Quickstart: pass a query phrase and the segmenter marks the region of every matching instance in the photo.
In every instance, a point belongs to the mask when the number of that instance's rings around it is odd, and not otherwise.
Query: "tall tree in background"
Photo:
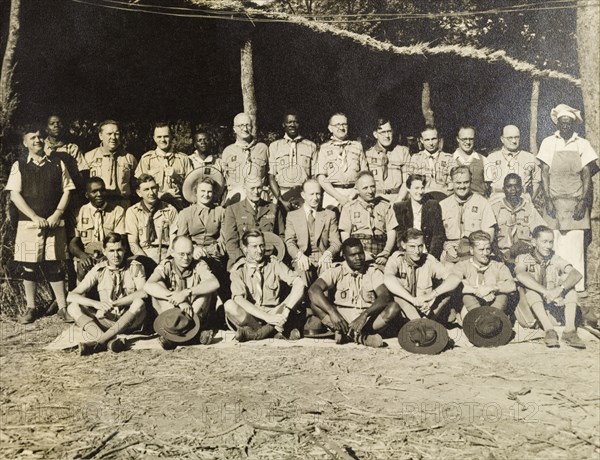
[[[12,0],[10,10],[8,35],[0,73],[0,144],[2,144],[6,131],[10,124],[12,114],[16,108],[17,100],[16,95],[13,90],[13,83],[12,78],[14,66],[14,56],[19,35],[20,21],[19,23],[20,0]]]

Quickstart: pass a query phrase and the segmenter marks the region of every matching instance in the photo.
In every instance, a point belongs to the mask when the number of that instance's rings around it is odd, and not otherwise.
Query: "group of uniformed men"
[[[364,153],[361,143],[348,139],[348,118],[340,112],[331,116],[327,125],[332,138],[319,147],[301,136],[298,114],[286,113],[283,120],[284,137],[267,146],[254,138],[251,118],[242,112],[232,120],[236,140],[218,156],[210,152],[210,133],[201,129],[193,132],[193,154],[174,152],[172,131],[166,122],[154,126],[155,148],[138,159],[124,149],[119,124],[111,119],[98,124],[100,146],[83,155],[75,144],[64,142],[62,120],[53,114],[45,128],[31,127],[24,131],[23,143],[27,150],[14,164],[6,187],[19,213],[14,258],[21,263],[27,308],[20,321],[27,324],[46,313],[34,305],[37,283],[46,277],[54,291],[58,315],[65,321],[74,320],[89,339],[78,345],[82,356],[105,350],[122,351],[128,344],[117,335],[144,329],[150,312],[155,314],[153,328],[165,350],[187,343],[209,344],[220,325],[235,330],[238,342],[269,338],[334,337],[337,343],[353,341],[377,348],[383,345],[382,336],[400,320],[408,322],[398,337],[405,349],[420,353],[440,352],[447,344],[446,324],[460,323],[473,344],[493,347],[510,341],[512,328],[507,315],[514,311],[518,320],[527,325],[541,324],[547,347],[559,347],[555,318],[547,310],[564,306],[562,342],[577,348],[586,348],[576,329],[577,291],[584,291],[583,230],[589,229],[591,177],[596,171],[596,152],[573,129],[582,120],[578,111],[561,103],[550,114],[559,130],[543,142],[537,157],[519,148],[519,129],[511,124],[502,128],[502,148],[485,157],[474,150],[476,129],[463,125],[458,131],[456,152],[445,153],[435,126],[424,127],[419,140],[424,150],[412,155],[405,146],[395,145],[395,133],[389,120],[378,119],[373,131],[376,144]],[[581,238],[581,255],[571,246]],[[68,269],[69,293],[65,287],[65,265]],[[571,247],[558,247],[561,240]]]

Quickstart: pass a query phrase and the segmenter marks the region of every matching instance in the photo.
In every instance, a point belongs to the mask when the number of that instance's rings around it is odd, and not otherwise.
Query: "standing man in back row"
[[[318,154],[315,175],[324,192],[323,207],[335,208],[339,209],[356,197],[357,193],[354,187],[359,172],[368,169],[365,155],[362,146],[359,142],[348,140],[348,121],[346,115],[342,113],[336,113],[330,117],[328,128],[331,134],[331,139],[321,145]]]
[[[458,147],[454,153],[453,158],[456,164],[462,166],[467,166],[471,172],[471,187],[473,191],[485,197],[488,195],[484,177],[484,165],[482,156],[474,150],[476,135],[476,131],[474,127],[469,125],[464,125],[459,128],[457,138]]]

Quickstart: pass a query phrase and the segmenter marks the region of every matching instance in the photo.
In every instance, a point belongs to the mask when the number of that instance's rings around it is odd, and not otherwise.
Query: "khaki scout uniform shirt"
[[[176,229],[177,210],[171,205],[161,201],[160,208],[154,214],[153,220],[157,236],[156,240],[151,243],[148,241],[147,228],[148,220],[150,217],[150,212],[145,210],[140,201],[128,209],[125,214],[125,230],[127,234],[132,236],[139,246],[152,258],[157,261],[159,250],[162,258],[167,255],[169,245],[174,236]],[[161,246],[159,249],[159,241]]]
[[[123,267],[117,268],[111,268],[106,261],[101,261],[93,267],[75,289],[76,293],[84,295],[96,286],[98,292],[100,301],[114,301],[132,294],[137,291],[142,289],[146,281],[145,273],[142,264],[136,261],[126,261]]]
[[[440,204],[442,211],[442,218],[444,225],[447,240],[457,240],[463,237],[467,237],[473,232],[477,230],[486,230],[491,228],[497,223],[492,209],[487,199],[477,193],[472,193],[464,203],[460,204],[458,198],[454,194],[441,201]]]
[[[85,158],[90,170],[90,177],[98,176],[104,180],[107,190],[115,193],[125,198],[129,198],[132,194],[131,181],[137,165],[137,160],[132,154],[121,152],[111,153],[105,150],[101,146],[86,153]]]
[[[402,286],[412,295],[413,289],[411,282],[412,269],[415,271],[414,278],[416,285],[414,296],[423,296],[431,293],[433,289],[433,280],[443,280],[451,274],[450,270],[435,258],[431,255],[423,254],[423,263],[418,266],[413,267],[407,260],[404,252],[396,251],[391,255],[386,264],[384,271],[384,275],[391,275],[397,278]]]
[[[102,251],[103,241],[105,236],[112,232],[121,234],[125,234],[125,211],[121,206],[111,203],[106,203],[104,209],[95,208],[90,202],[81,207],[77,219],[75,235],[80,238],[84,246],[86,253],[93,254],[96,249]]]
[[[567,275],[565,271],[568,266],[573,265],[554,253],[552,253],[551,257],[543,259],[542,261],[538,260],[533,254],[522,254],[517,257],[515,263],[516,267],[522,267],[541,285],[548,289],[552,289],[558,286],[563,282]]]
[[[292,140],[286,133],[283,139],[276,140],[269,145],[269,162],[270,174],[274,175],[277,183],[280,188],[289,189],[296,186],[301,186],[312,174],[314,170],[317,156],[316,153],[316,144],[299,136]]]
[[[336,306],[363,310],[371,306],[376,298],[375,290],[383,284],[383,272],[375,265],[367,265],[366,269],[363,274],[359,271],[353,271],[345,261],[327,270],[320,274],[319,278],[324,282],[328,289],[335,289],[334,302]]]
[[[241,297],[256,305],[255,306],[264,310],[275,307],[281,303],[280,288],[281,280],[290,286],[300,277],[282,262],[275,257],[273,257],[258,264],[254,264],[248,263],[245,259],[241,259],[233,268],[230,276],[231,280],[231,286],[232,298],[235,302],[236,297]]]
[[[159,187],[159,192],[164,192],[168,189],[175,189],[174,195],[180,197],[181,195],[181,189],[185,178],[193,169],[192,163],[188,156],[182,153],[167,152],[157,149],[147,152],[142,156],[135,172],[135,177],[138,178],[143,174],[149,174],[153,176]]]
[[[266,177],[268,168],[268,147],[263,143],[257,143],[253,141],[249,144],[242,144],[237,142],[226,147],[223,152],[222,157],[223,171],[229,191],[243,189],[244,179],[247,178],[258,180],[263,183]]]
[[[361,144],[356,141],[337,141],[331,140],[321,145],[317,157],[317,163],[315,172],[315,176],[322,175],[326,176],[326,181],[335,185],[354,185],[359,172],[368,169],[365,155]]]
[[[432,154],[424,150],[411,156],[409,162],[405,168],[405,173],[407,177],[411,174],[418,174],[426,176],[425,193],[432,192],[441,192],[448,195],[452,189],[450,178],[450,171],[456,164],[452,154],[440,151]]]
[[[389,151],[381,148],[378,143],[366,151],[366,161],[369,169],[375,178],[377,194],[382,195],[394,195],[398,193],[405,179],[403,176],[403,167],[410,162],[410,155],[407,147],[398,145],[393,150]]]
[[[85,160],[84,156],[77,145],[73,143],[66,143],[62,141],[56,143],[52,143],[48,138],[45,141],[45,150],[49,149],[53,151],[66,153],[74,159],[77,165],[77,168],[80,172],[85,170],[89,170],[89,166]]]
[[[223,173],[223,167],[221,159],[214,155],[207,155],[204,159],[200,157],[200,155],[196,149],[189,157],[189,158],[192,163],[193,169],[201,168],[207,166],[211,166],[218,170],[219,172]]]
[[[151,277],[154,282],[163,282],[168,290],[172,292],[177,292],[195,287],[202,283],[216,279],[210,270],[207,263],[202,260],[194,260],[186,270],[182,271],[177,267],[172,258],[169,257],[159,264],[154,271]]]
[[[511,204],[504,198],[491,204],[494,213],[498,224],[498,247],[501,249],[509,249],[519,241],[530,242],[533,229],[539,225],[546,225],[546,223],[529,199],[524,196],[520,204],[513,208]]]
[[[472,258],[465,260],[460,261],[453,266],[453,271],[460,276],[465,284],[472,286],[497,286],[508,281],[513,282],[513,278],[507,266],[500,262],[491,260],[489,264],[483,267],[476,264]]]
[[[488,157],[483,159],[484,165],[484,178],[486,182],[490,182],[492,190],[490,194],[503,194],[504,179],[510,173],[515,173],[521,177],[525,191],[538,189],[537,188],[541,180],[541,171],[534,155],[526,151],[510,152],[504,148],[491,153]]]
[[[339,229],[347,233],[351,236],[355,235],[380,236],[387,236],[387,231],[395,229],[398,225],[395,215],[389,202],[383,198],[377,196],[371,204],[366,202],[359,197],[354,200],[342,208],[340,218]]]

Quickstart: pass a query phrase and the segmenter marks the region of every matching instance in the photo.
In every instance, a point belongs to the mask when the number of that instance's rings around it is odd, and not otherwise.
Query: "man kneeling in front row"
[[[300,338],[300,331],[293,326],[297,315],[292,313],[300,302],[303,296],[306,287],[300,276],[275,257],[265,257],[265,239],[263,234],[260,230],[254,229],[245,232],[241,238],[242,250],[245,256],[233,266],[231,274],[231,285],[232,299],[225,303],[225,310],[228,320],[237,328],[236,339],[240,342],[251,340],[260,340],[272,337],[296,340]],[[291,286],[291,291],[285,299],[281,299],[280,286],[282,281]],[[287,337],[282,335],[286,331]]]
[[[68,312],[82,330],[85,337],[95,338],[95,340],[79,343],[79,355],[88,355],[109,349],[114,352],[123,351],[126,347],[125,341],[117,338],[118,334],[139,330],[143,325],[146,314],[144,299],[146,295],[143,289],[146,280],[143,267],[139,262],[126,260],[127,249],[124,235],[110,232],[103,241],[103,254],[106,260],[99,262],[87,273],[79,285],[67,295]],[[95,300],[88,295],[93,289],[97,289],[99,300]]]

